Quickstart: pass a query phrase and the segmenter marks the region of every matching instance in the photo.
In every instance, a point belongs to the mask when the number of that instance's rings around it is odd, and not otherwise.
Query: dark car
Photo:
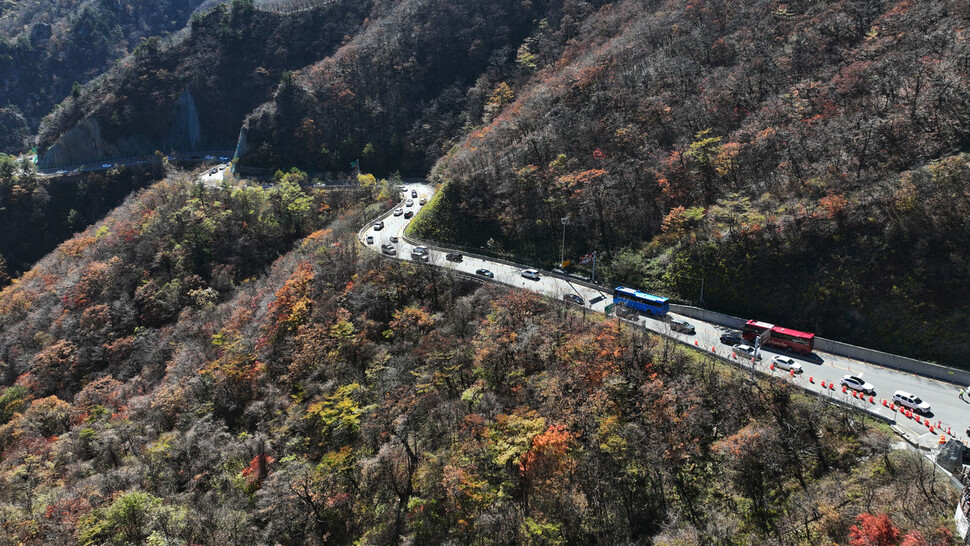
[[[412,189],[411,192],[411,197],[413,198],[417,198],[418,196],[418,194],[416,190]]]
[[[450,252],[446,254],[446,260],[454,262],[462,262],[463,258],[462,254],[454,252]]]
[[[743,342],[741,336],[736,333],[725,333],[720,336],[720,342],[732,346],[738,345]]]
[[[671,319],[670,324],[671,330],[682,333],[690,335],[695,335],[695,327],[689,322],[677,319]]]
[[[564,301],[574,303],[578,305],[584,305],[584,299],[576,294],[565,294],[561,297]]]
[[[494,278],[494,273],[489,270],[485,269],[479,269],[475,271],[476,275],[485,277],[490,278]]]
[[[409,219],[413,217],[414,213],[414,212],[410,210],[404,213],[404,219]]]

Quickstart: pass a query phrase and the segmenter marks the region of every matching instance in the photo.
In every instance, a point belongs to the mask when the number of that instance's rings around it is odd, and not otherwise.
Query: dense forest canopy
[[[542,266],[598,249],[602,278],[691,301],[703,281],[708,306],[842,339],[957,364],[970,344],[970,44],[970,0],[677,1],[491,0],[264,0],[132,2],[0,0],[0,82],[9,101],[0,107],[0,150],[20,152],[36,141],[44,165],[109,161],[104,171],[47,177],[29,161],[0,154],[0,228],[16,234],[0,247],[0,505],[1,542],[32,544],[320,544],[324,543],[671,544],[952,544],[955,493],[926,458],[895,443],[886,425],[810,396],[779,378],[756,378],[631,326],[527,293],[380,256],[360,246],[357,230],[395,203],[397,173],[430,175],[440,190],[414,221],[412,234]],[[173,169],[166,153],[236,148],[235,167],[276,174],[253,185],[230,176],[219,185]],[[316,189],[314,176],[349,170],[351,163],[369,173],[358,187]],[[155,157],[142,169],[111,164],[122,153]]]
[[[800,394],[780,379],[751,382],[747,375],[613,320],[607,321],[525,293],[465,280],[426,266],[390,261],[359,249],[355,234],[362,221],[388,205],[378,190],[306,192],[299,172],[284,175],[278,188],[209,188],[175,177],[138,193],[96,225],[69,240],[0,295],[0,451],[0,527],[6,540],[29,544],[180,543],[575,543],[840,542],[881,531],[944,543],[952,538],[947,522],[957,495],[918,452],[890,450],[889,430],[857,414]]]
[[[80,2],[72,0],[4,0],[0,5],[0,96],[4,97],[0,109],[0,153],[20,153],[32,147],[30,136],[36,133],[40,121],[54,105],[68,97],[81,95],[82,86],[107,70],[114,61],[130,53],[144,40],[174,33],[182,29],[202,0],[131,0],[123,2],[104,0]]]
[[[376,174],[432,172],[446,186],[432,213],[419,220],[416,234],[546,265],[554,264],[562,217],[569,217],[568,257],[598,250],[604,278],[692,301],[705,279],[705,302],[720,310],[777,322],[842,340],[958,365],[969,343],[970,309],[961,303],[970,293],[964,167],[969,121],[967,0],[790,2],[706,0],[686,2],[509,1],[444,3],[423,0],[257,4],[236,0],[195,16],[179,41],[146,45],[99,83],[61,104],[41,130],[41,149],[63,141],[71,128],[95,119],[105,146],[137,140],[147,152],[170,145],[177,102],[189,91],[194,98],[204,143],[238,147],[240,165],[268,171],[295,166],[316,173],[349,170],[352,163]]]

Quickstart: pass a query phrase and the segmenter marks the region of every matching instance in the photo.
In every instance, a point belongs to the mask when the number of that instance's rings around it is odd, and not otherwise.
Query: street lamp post
[[[568,215],[561,218],[561,220],[563,227],[562,238],[560,267],[564,269],[564,246],[566,227],[569,219]]]

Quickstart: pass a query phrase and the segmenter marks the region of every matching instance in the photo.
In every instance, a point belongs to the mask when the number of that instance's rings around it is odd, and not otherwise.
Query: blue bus
[[[668,298],[648,294],[634,289],[620,286],[614,289],[614,297],[613,302],[617,309],[624,308],[632,309],[642,313],[646,313],[658,316],[665,316],[669,311]]]

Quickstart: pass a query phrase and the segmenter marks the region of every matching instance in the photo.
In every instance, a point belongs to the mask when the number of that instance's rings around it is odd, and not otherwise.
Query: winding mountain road
[[[787,372],[769,369],[771,358],[778,353],[770,349],[762,349],[763,360],[755,365],[756,372],[781,377],[813,392],[865,410],[896,423],[897,430],[911,440],[928,449],[936,448],[941,434],[949,431],[957,439],[966,440],[965,431],[970,420],[970,395],[965,396],[966,401],[959,399],[959,386],[877,365],[817,351],[806,357],[788,354],[802,365],[804,372],[793,376]],[[497,282],[510,286],[536,292],[560,302],[565,294],[574,294],[583,298],[585,309],[604,314],[606,306],[612,302],[612,293],[543,273],[538,281],[521,277],[521,271],[529,266],[465,255],[460,262],[446,260],[447,249],[429,248],[429,265],[451,270],[489,282]],[[742,360],[733,355],[732,348],[720,342],[719,337],[730,329],[670,313],[672,317],[687,320],[696,326],[696,334],[688,335],[671,331],[668,321],[647,317],[625,320],[657,333],[728,359],[743,367],[751,367],[751,360]],[[383,219],[384,228],[376,231],[371,223],[358,233],[360,241],[367,248],[380,253],[384,244],[394,245],[395,253],[391,258],[412,261],[413,243],[405,239],[404,231],[410,221],[403,215],[395,216],[389,212]],[[883,406],[882,401],[890,402],[893,394],[898,388],[915,394],[932,405],[932,412],[917,421]],[[416,214],[421,207],[418,200],[431,198],[435,188],[423,183],[404,184],[405,197],[396,207]],[[875,385],[876,393],[871,402],[868,397],[853,398],[851,390],[843,394],[839,381],[846,373],[858,376]],[[494,273],[494,279],[475,274],[481,268]],[[411,198],[412,190],[417,192],[418,198]],[[414,200],[412,206],[405,205],[408,199]],[[931,434],[927,421],[935,428]]]

